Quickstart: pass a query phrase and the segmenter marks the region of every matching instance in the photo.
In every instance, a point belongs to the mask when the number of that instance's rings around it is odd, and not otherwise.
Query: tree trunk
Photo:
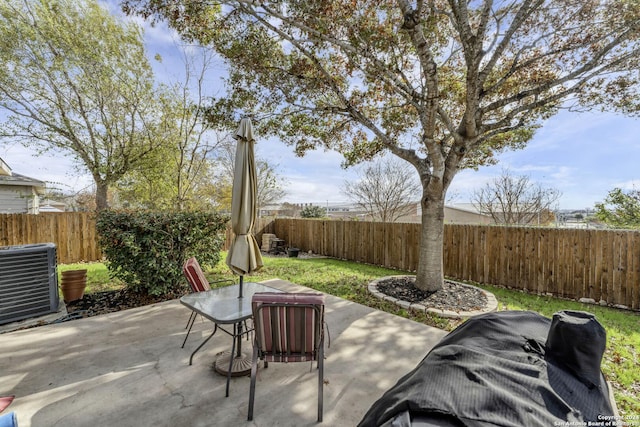
[[[416,287],[427,292],[431,292],[439,290],[443,288],[444,281],[443,260],[444,207],[444,198],[436,196],[436,198],[427,196],[422,198],[421,204],[422,208],[421,222],[422,221],[420,246],[416,282]]]
[[[108,202],[107,198],[108,184],[96,181],[96,211],[100,212],[100,211],[108,209]]]

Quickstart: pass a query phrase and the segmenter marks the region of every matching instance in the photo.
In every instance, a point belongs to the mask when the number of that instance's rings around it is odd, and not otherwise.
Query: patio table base
[[[227,351],[220,353],[214,362],[213,366],[216,372],[222,375],[227,376],[229,369],[230,358],[232,354],[234,358],[231,367],[231,376],[233,377],[246,376],[250,374],[251,368],[251,357],[242,352],[240,357],[236,356],[236,351]]]

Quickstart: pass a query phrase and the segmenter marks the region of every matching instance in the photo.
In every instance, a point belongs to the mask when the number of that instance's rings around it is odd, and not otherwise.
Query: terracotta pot
[[[64,302],[69,302],[81,299],[83,297],[86,286],[87,270],[83,269],[81,270],[71,270],[62,272],[61,288],[63,295]]]
[[[68,278],[86,278],[87,273],[87,269],[81,269],[79,270],[71,270],[63,271],[61,274],[63,279]]]

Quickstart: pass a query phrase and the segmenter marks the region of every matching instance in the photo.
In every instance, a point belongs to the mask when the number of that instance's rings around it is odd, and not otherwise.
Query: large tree
[[[149,155],[146,161],[123,179],[119,184],[118,192],[121,203],[156,210],[175,210],[210,209],[220,183],[215,182],[214,169],[214,160],[220,147],[225,145],[226,136],[215,128],[214,124],[205,119],[206,111],[206,103],[209,99],[206,94],[208,73],[212,68],[213,56],[211,50],[192,46],[181,46],[184,69],[184,79],[162,88],[166,90],[167,96],[160,98],[163,118],[165,125],[165,144],[159,149]]]
[[[415,201],[419,195],[421,187],[416,179],[415,173],[409,164],[396,158],[387,158],[375,161],[367,165],[356,180],[346,180],[343,186],[343,193],[375,220],[383,222],[394,222],[415,211]]]
[[[140,27],[120,22],[94,0],[1,0],[0,8],[0,105],[8,114],[0,129],[0,137],[21,141],[41,151],[53,150],[72,156],[80,167],[90,172],[96,184],[96,205],[98,210],[107,208],[107,189],[134,168],[164,140],[157,107],[153,74],[145,53]]]
[[[552,212],[555,204],[561,195],[560,191],[551,187],[544,187],[538,183],[532,182],[528,175],[514,175],[508,169],[503,169],[502,173],[482,187],[472,192],[472,202],[479,211],[492,217],[495,223],[512,225],[519,224],[535,224],[539,225],[548,223],[553,220]]]
[[[635,188],[631,190],[625,191],[620,188],[615,188],[608,193],[604,201],[596,204],[596,217],[600,220],[613,227],[620,228],[640,229],[640,190]]]
[[[640,6],[637,1],[557,0],[324,0],[310,1],[288,0],[271,1],[241,0],[123,0],[123,10],[169,21],[183,36],[211,46],[227,60],[230,68],[228,83],[232,104],[274,114],[271,131],[293,145],[299,154],[321,145],[342,152],[348,164],[365,160],[386,149],[414,166],[422,185],[422,229],[416,285],[423,290],[437,290],[443,286],[443,225],[445,193],[459,170],[492,161],[495,153],[508,148],[523,148],[537,126],[563,106],[580,104],[588,109],[608,96],[608,104],[625,110],[637,99],[638,37]]]

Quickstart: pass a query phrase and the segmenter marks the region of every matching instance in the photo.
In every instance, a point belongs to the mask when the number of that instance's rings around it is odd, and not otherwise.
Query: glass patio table
[[[226,393],[227,398],[229,394],[229,385],[231,376],[240,376],[249,372],[251,368],[251,361],[242,352],[241,345],[243,336],[249,334],[253,329],[243,327],[246,321],[252,317],[251,301],[253,294],[261,292],[283,292],[279,290],[259,283],[245,282],[243,286],[243,297],[239,297],[240,285],[233,285],[185,295],[179,299],[181,303],[195,312],[212,321],[215,326],[213,332],[192,352],[189,362],[191,366],[194,355],[220,330],[233,337],[231,351],[221,354],[214,363],[215,370],[219,373],[227,376]],[[222,325],[233,325],[233,331],[226,330]]]

